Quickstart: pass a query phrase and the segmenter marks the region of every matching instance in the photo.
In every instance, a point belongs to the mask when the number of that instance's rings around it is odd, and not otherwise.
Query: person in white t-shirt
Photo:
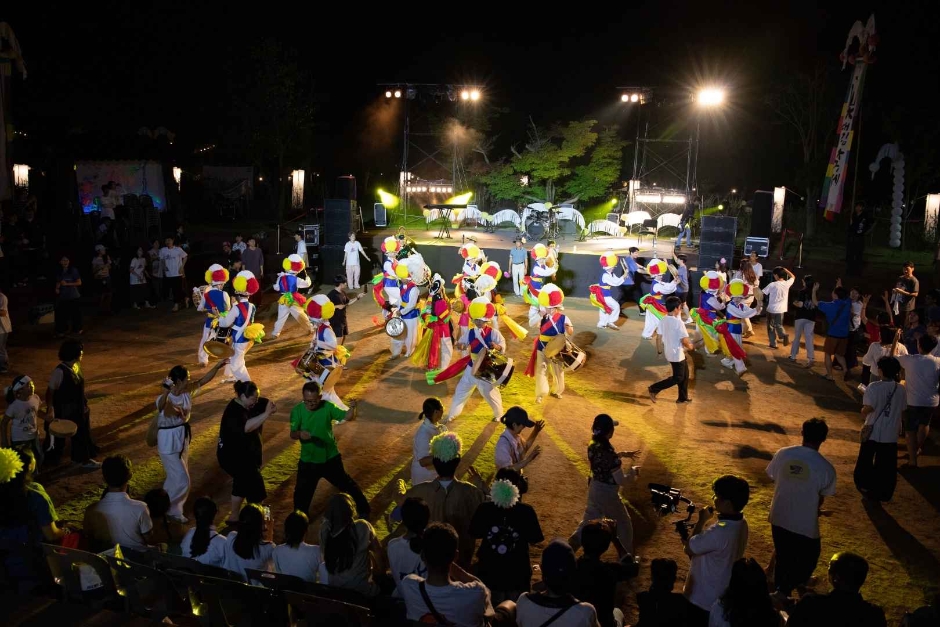
[[[174,236],[168,236],[165,240],[165,247],[161,249],[159,253],[163,268],[163,281],[166,291],[170,292],[174,305],[172,311],[178,311],[180,304],[185,298],[183,291],[183,277],[185,273],[184,267],[188,256],[184,250],[174,245]]]
[[[828,426],[823,419],[813,418],[805,421],[802,426],[802,445],[781,448],[775,454],[765,471],[775,484],[769,517],[776,554],[774,580],[778,596],[787,597],[796,588],[803,586],[812,574],[818,562],[821,546],[818,520],[825,497],[835,495],[836,473],[833,465],[818,452],[828,435]]]
[[[323,563],[319,545],[310,545],[304,541],[309,527],[309,521],[307,515],[300,511],[294,511],[287,516],[284,523],[284,534],[285,542],[274,549],[274,564],[276,572],[297,577],[309,583],[316,583],[318,579],[318,573]]]
[[[91,550],[96,552],[111,549],[117,545],[141,551],[147,550],[153,526],[148,507],[144,502],[129,498],[127,491],[128,485],[132,475],[131,462],[124,454],[106,458],[101,465],[102,474],[108,490],[100,500],[87,508],[84,515],[83,530]]]
[[[861,412],[864,424],[871,432],[868,438],[862,441],[854,471],[855,485],[865,498],[881,502],[889,501],[893,495],[897,481],[897,442],[903,413],[907,408],[906,390],[900,382],[901,365],[896,358],[888,356],[878,359],[877,366],[882,380],[872,382],[865,390]]]
[[[102,186],[102,194],[99,205],[100,209],[100,216],[102,219],[107,218],[111,220],[115,220],[115,208],[121,201],[121,197],[117,190],[117,184],[113,181],[109,181],[106,185]]]
[[[308,253],[306,243],[304,239],[304,230],[299,230],[293,234],[296,245],[295,253],[304,261],[305,266],[309,265]]]
[[[658,322],[657,332],[662,339],[664,354],[672,369],[672,376],[651,385],[648,390],[651,399],[655,404],[658,393],[675,385],[679,386],[677,404],[692,402],[688,395],[688,386],[689,370],[685,354],[685,350],[694,351],[694,346],[689,337],[687,329],[681,319],[681,300],[675,296],[670,296],[664,301],[667,312]]]
[[[430,441],[446,429],[441,423],[443,416],[444,408],[440,399],[432,397],[424,401],[421,414],[418,415],[421,423],[413,439],[413,458],[411,468],[411,481],[412,485],[436,479],[438,475],[433,465],[430,449]]]
[[[246,569],[266,571],[272,571],[274,566],[273,559],[275,546],[273,542],[273,525],[266,518],[262,507],[254,503],[249,503],[239,512],[238,525],[238,531],[230,533],[228,541],[224,547],[224,556],[223,567],[237,574],[247,581]]]
[[[786,268],[779,266],[773,269],[773,280],[761,292],[769,298],[766,306],[767,320],[767,330],[770,348],[777,348],[777,339],[781,339],[784,347],[789,346],[789,339],[783,327],[783,319],[788,307],[788,291],[795,281],[795,276]]]
[[[730,580],[734,563],[745,555],[748,539],[748,524],[742,512],[749,500],[749,483],[742,478],[732,475],[723,475],[713,482],[714,499],[713,506],[700,509],[697,521],[689,537],[687,531],[680,534],[685,550],[691,561],[683,593],[690,603],[689,612],[692,619],[689,624],[707,624],[709,611],[714,603],[726,589]],[[706,530],[705,525],[716,512],[718,521]]]
[[[43,448],[40,442],[38,423],[38,417],[41,406],[41,399],[35,393],[35,387],[31,378],[26,375],[21,375],[13,379],[12,383],[5,391],[5,395],[8,406],[0,423],[0,446],[14,448],[29,448],[33,453],[36,463],[37,473],[41,467],[43,459]],[[7,431],[10,427],[9,436]]]
[[[225,546],[229,540],[225,537],[218,533],[214,525],[214,520],[218,512],[218,508],[214,501],[207,497],[198,497],[194,503],[193,508],[193,515],[197,525],[187,532],[180,544],[183,556],[193,559],[199,563],[222,568],[225,558]]]
[[[938,344],[937,339],[925,333],[918,340],[918,348],[919,354],[898,356],[898,360],[905,372],[905,380],[908,406],[905,421],[905,428],[909,458],[908,467],[917,467],[919,455],[929,432],[930,421],[940,401],[940,394],[938,394],[938,382],[940,382],[940,359],[931,355]]]
[[[490,597],[490,592],[482,582],[454,564],[457,555],[458,537],[453,527],[445,523],[431,523],[424,533],[422,556],[429,572],[426,579],[412,573],[399,582],[399,590],[405,603],[407,619],[427,623],[447,624],[456,627],[483,627],[495,614]]]
[[[402,595],[400,589],[402,580],[409,575],[416,575],[423,578],[427,577],[428,571],[422,557],[423,545],[423,535],[430,519],[430,508],[424,500],[416,497],[408,497],[401,506],[401,513],[402,523],[407,530],[404,536],[394,538],[388,542],[387,551],[389,570],[396,587],[393,596],[399,599]]]
[[[542,581],[547,589],[543,592],[524,592],[519,596],[516,606],[516,626],[521,627],[541,627],[548,624],[559,627],[600,627],[595,609],[590,603],[579,602],[572,594],[577,573],[577,564],[574,552],[568,544],[561,540],[554,540],[543,551],[541,558]]]
[[[751,285],[753,289],[756,305],[754,308],[761,312],[763,308],[764,299],[763,298],[764,294],[761,290],[760,285],[760,281],[763,274],[763,267],[758,258],[757,252],[752,250],[749,256],[750,264],[755,276],[754,282]]]
[[[360,273],[361,271],[359,259],[360,254],[367,260],[372,261],[365,252],[360,242],[357,241],[355,233],[349,233],[349,240],[344,247],[344,257],[343,261],[346,269],[347,283],[349,289],[360,289]]]
[[[877,381],[882,375],[878,367],[878,363],[883,357],[892,356],[896,357],[909,354],[906,348],[900,341],[895,342],[896,338],[899,337],[900,331],[887,325],[879,327],[880,336],[880,340],[870,344],[867,352],[862,359],[863,366],[867,366],[870,371],[870,377],[869,381]],[[869,382],[863,379],[863,383],[867,384]],[[892,355],[892,347],[894,351]]]

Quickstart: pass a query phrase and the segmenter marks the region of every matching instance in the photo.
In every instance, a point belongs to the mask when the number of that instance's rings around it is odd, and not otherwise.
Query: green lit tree
[[[599,134],[596,144],[591,152],[587,162],[576,166],[572,176],[564,185],[565,192],[584,201],[595,200],[606,196],[614,184],[620,180],[623,149],[627,143],[618,136],[617,126],[604,128]]]

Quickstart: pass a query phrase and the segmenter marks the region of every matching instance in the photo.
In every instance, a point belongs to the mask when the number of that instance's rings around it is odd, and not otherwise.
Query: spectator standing
[[[940,322],[940,289],[935,288],[926,293],[925,297],[926,305],[924,309],[925,317],[925,323],[930,324]]]
[[[860,275],[864,262],[865,237],[874,225],[871,217],[865,210],[864,203],[856,203],[850,218],[847,235],[846,252],[846,273],[850,275]]]
[[[172,311],[177,312],[186,296],[183,292],[183,278],[185,274],[185,264],[188,256],[184,250],[175,245],[174,237],[170,236],[165,239],[165,247],[159,251],[163,269],[163,279],[166,291],[170,293],[173,304]]]
[[[333,432],[333,422],[345,422],[348,417],[351,421],[356,413],[353,406],[348,412],[323,399],[321,387],[318,381],[308,381],[303,385],[302,392],[303,400],[292,409],[290,415],[290,439],[300,441],[300,455],[298,463],[297,478],[293,499],[295,511],[307,512],[321,477],[325,479],[340,491],[348,493],[355,501],[360,518],[369,518],[370,505],[358,485],[346,471]]]
[[[861,436],[861,443],[854,472],[855,486],[863,496],[878,502],[886,502],[892,498],[897,483],[897,442],[903,413],[907,408],[906,392],[900,381],[901,365],[894,356],[879,358],[877,364],[882,380],[872,382],[865,390],[861,412],[864,423]]]
[[[535,440],[546,424],[543,420],[533,422],[523,408],[518,406],[513,406],[499,419],[506,427],[497,442],[494,454],[496,469],[510,468],[520,472],[540,454],[541,448],[535,444]],[[527,439],[523,438],[521,434],[527,428],[533,428],[531,436]]]
[[[756,252],[752,250],[748,257],[754,276],[753,282],[749,284],[751,287],[757,304],[755,308],[759,311],[759,315],[764,313],[764,293],[760,287],[760,283],[763,276],[764,270]]]
[[[129,266],[130,298],[133,309],[140,309],[139,303],[143,303],[143,308],[154,308],[149,301],[149,288],[147,278],[150,261],[146,253],[142,247],[138,247],[135,256],[130,262]]]
[[[273,559],[276,572],[297,577],[309,583],[316,583],[318,579],[318,574],[323,564],[319,545],[310,545],[304,541],[309,527],[309,522],[307,514],[296,511],[289,513],[284,522],[284,543],[277,546],[274,550]]]
[[[498,470],[495,480],[490,489],[490,500],[482,503],[473,515],[470,530],[473,537],[481,540],[477,556],[477,574],[491,592],[493,602],[498,604],[505,600],[516,601],[522,593],[527,592],[531,586],[532,571],[529,559],[530,546],[542,542],[544,538],[535,509],[520,500],[528,489],[528,482],[518,471],[508,468]]]
[[[680,217],[678,228],[679,232],[674,247],[675,251],[680,248],[683,235],[686,239],[686,247],[691,248],[692,244],[691,228],[695,213],[695,205],[690,203],[686,207]]]
[[[845,355],[846,365],[846,381],[850,378],[852,369],[858,365],[858,345],[862,329],[862,323],[861,312],[864,307],[858,287],[854,287],[849,290],[849,295],[851,314],[847,344]]]
[[[545,592],[525,592],[519,598],[516,609],[516,623],[518,627],[541,627],[549,623],[561,627],[599,627],[596,610],[588,603],[580,602],[572,593],[576,587],[577,568],[574,550],[562,540],[554,540],[542,551],[541,562],[542,580],[546,588]]]
[[[794,307],[794,335],[793,344],[788,359],[792,362],[796,362],[799,351],[801,335],[804,341],[807,360],[807,368],[812,368],[814,364],[814,337],[816,310],[814,303],[817,302],[816,296],[819,286],[814,280],[812,276],[807,274],[802,277],[802,287],[793,303]]]
[[[228,541],[224,546],[223,568],[235,573],[248,582],[247,569],[266,571],[273,571],[274,567],[273,559],[275,548],[273,541],[273,526],[264,509],[256,503],[249,503],[239,512],[238,531],[234,531],[229,534]]]
[[[626,266],[623,276],[624,281],[621,286],[620,293],[621,316],[626,318],[627,316],[623,311],[623,306],[630,300],[636,303],[639,309],[638,297],[636,293],[638,277],[637,275],[641,273],[645,273],[645,269],[640,266],[636,261],[640,250],[636,247],[629,247],[628,254],[624,259]],[[640,315],[644,316],[645,312],[640,308]]]
[[[930,355],[938,344],[934,337],[925,334],[918,339],[919,354],[903,355],[896,357],[905,372],[905,387],[907,394],[907,408],[904,428],[906,435],[909,458],[907,466],[917,468],[919,455],[929,432],[930,421],[940,401],[938,393],[938,381],[940,381],[940,358]]]
[[[392,596],[401,597],[401,582],[409,575],[413,574],[423,578],[427,576],[427,568],[422,558],[423,548],[423,537],[430,520],[430,509],[424,501],[418,498],[407,498],[401,506],[402,523],[407,530],[404,536],[393,538],[388,543],[387,550],[389,569],[395,584],[395,591]]]
[[[115,220],[115,207],[120,203],[120,197],[117,193],[116,188],[116,182],[110,181],[101,187],[102,195],[99,200],[100,218],[103,219]]]
[[[440,399],[432,397],[426,399],[423,404],[422,411],[419,415],[420,424],[413,439],[413,456],[411,468],[411,481],[412,485],[434,480],[438,476],[433,464],[430,448],[430,442],[436,436],[444,432],[445,428],[441,423],[443,416],[444,408]]]
[[[200,563],[212,566],[222,567],[225,557],[225,545],[229,540],[217,532],[214,523],[214,519],[218,512],[218,508],[214,501],[207,497],[198,497],[194,503],[193,508],[193,515],[197,526],[188,531],[181,542],[182,555],[195,560]]]
[[[789,610],[789,617],[786,627],[887,627],[883,609],[864,600],[859,592],[867,577],[869,567],[867,561],[859,555],[848,552],[842,552],[834,555],[830,561],[828,570],[829,580],[833,589],[827,594],[808,594]]]
[[[691,322],[687,303],[690,286],[686,255],[674,255],[677,267],[676,281],[677,285],[675,296],[680,299],[682,306],[682,317],[686,324]]]
[[[304,230],[300,229],[294,233],[293,238],[295,242],[295,252],[303,261],[305,267],[309,267],[309,260],[307,248],[304,238]]]
[[[341,492],[330,497],[320,529],[320,545],[323,561],[321,581],[331,586],[355,591],[366,596],[377,596],[381,590],[373,578],[376,573],[385,573],[385,555],[370,523],[363,519],[355,519],[353,514],[354,502],[350,495]]]
[[[99,296],[99,309],[101,313],[105,313],[110,312],[111,304],[111,260],[104,245],[99,244],[94,247],[96,255],[92,262],[92,272]]]
[[[130,498],[127,491],[132,474],[131,461],[124,455],[107,457],[101,465],[102,473],[107,489],[101,499],[87,508],[84,515],[83,530],[91,548],[95,552],[111,549],[116,545],[142,551],[147,551],[153,526],[148,507],[144,502]]]
[[[514,245],[509,252],[509,260],[511,271],[511,278],[515,295],[521,297],[522,293],[524,279],[528,274],[528,251],[525,250],[521,238],[517,238],[513,241]]]
[[[678,385],[678,397],[676,403],[681,404],[691,402],[688,393],[689,370],[685,352],[694,350],[694,346],[691,341],[685,325],[681,319],[682,308],[679,299],[674,296],[669,296],[666,300],[665,305],[667,313],[658,322],[657,332],[662,339],[664,356],[671,366],[672,375],[648,387],[648,392],[651,400],[655,403],[660,392],[673,386]]]
[[[784,347],[789,346],[789,339],[783,327],[783,318],[787,311],[788,293],[795,280],[795,276],[786,268],[779,266],[773,269],[773,280],[761,291],[769,299],[766,306],[767,320],[767,329],[769,345],[773,349],[777,348],[777,339],[781,340]],[[760,301],[759,307],[763,305]]]
[[[615,604],[616,590],[619,583],[637,577],[638,567],[634,558],[619,541],[616,535],[616,522],[609,519],[590,521],[582,530],[581,539],[583,554],[577,561],[577,574],[575,588],[573,592],[575,597],[590,604],[595,608],[601,627],[622,627],[624,618],[623,613]],[[618,561],[604,561],[602,557],[610,547],[613,542],[618,556]],[[674,595],[685,605],[685,599],[680,595]],[[672,585],[675,581],[675,571],[673,571]]]
[[[350,289],[356,290],[360,289],[360,275],[361,271],[359,257],[361,255],[371,262],[371,260],[365,252],[360,242],[356,241],[356,233],[349,233],[349,240],[344,247],[344,255],[343,262],[346,270],[347,284]]]
[[[77,431],[71,438],[71,457],[73,463],[82,465],[84,469],[98,469],[102,464],[94,459],[99,450],[92,437],[90,421],[90,411],[85,393],[85,379],[81,364],[83,353],[83,344],[76,340],[65,340],[58,351],[60,362],[51,374],[45,396],[47,411],[45,422],[47,441],[45,445],[47,462],[58,463],[65,445],[64,441],[49,433],[49,423],[57,419],[68,420],[77,424]]]
[[[637,602],[639,614],[638,622],[635,627],[672,627],[687,624],[690,607],[689,601],[681,594],[673,592],[677,576],[678,567],[676,562],[670,559],[656,558],[650,563],[651,579],[650,590],[637,593]]]
[[[891,300],[894,315],[897,319],[897,324],[902,327],[906,326],[906,319],[909,312],[914,311],[916,304],[916,298],[919,292],[919,281],[914,275],[914,264],[910,261],[906,261],[902,267],[902,274],[898,277]]]
[[[160,256],[161,248],[159,239],[154,239],[152,243],[152,248],[146,252],[149,259],[149,272],[152,290],[151,295],[155,304],[159,304],[164,299],[165,295],[163,283],[164,270],[163,269],[163,262]]]
[[[851,303],[848,298],[848,293],[839,280],[831,295],[832,301],[822,302],[816,300],[814,291],[814,306],[823,313],[827,321],[827,335],[824,347],[825,380],[834,381],[832,374],[832,364],[833,358],[846,372],[846,365],[844,356],[847,348],[851,316]]]
[[[83,284],[78,270],[70,265],[70,258],[64,255],[60,260],[60,269],[57,273],[55,289],[56,296],[55,309],[55,337],[63,338],[69,329],[74,333],[81,334],[83,330],[82,325],[82,317],[80,305],[80,293],[78,288]]]
[[[8,405],[0,425],[0,446],[9,447],[16,449],[25,448],[31,450],[36,462],[37,469],[41,469],[44,453],[39,434],[38,420],[41,404],[39,396],[35,394],[35,387],[33,381],[27,375],[21,375],[13,379],[12,383],[5,391],[5,399]],[[7,430],[8,425],[10,429],[9,436]]]
[[[235,270],[235,266],[236,260],[240,265],[241,257],[241,252],[233,250],[231,243],[226,241],[222,244],[223,253],[223,257],[220,261],[220,265],[222,265],[229,270],[231,276],[235,276],[237,273]]]
[[[9,336],[12,332],[12,325],[9,310],[9,299],[0,288],[0,374],[8,373],[9,365],[7,346]]]
[[[796,446],[784,447],[777,451],[766,469],[767,474],[775,483],[769,518],[776,555],[774,578],[777,594],[785,599],[796,588],[802,588],[815,569],[821,549],[819,519],[825,497],[835,495],[836,473],[833,465],[818,452],[828,433],[828,426],[823,419],[813,418],[803,422],[802,443]]]
[[[774,608],[768,591],[768,583],[763,568],[754,560],[741,558],[734,563],[728,587],[719,599],[715,601],[710,612],[709,627],[782,627],[783,623],[782,617]]]
[[[917,354],[918,350],[918,342],[919,338],[927,333],[927,329],[925,325],[921,323],[919,311],[910,311],[907,316],[904,324],[902,340],[909,354]]]
[[[337,273],[334,278],[334,289],[327,294],[328,299],[334,304],[334,313],[329,322],[334,331],[339,345],[343,344],[349,332],[347,318],[347,306],[359,298],[350,300],[346,292],[348,286],[346,277]]]
[[[490,623],[495,616],[488,589],[483,583],[459,567],[455,562],[458,551],[458,535],[452,526],[445,523],[433,523],[425,530],[422,557],[429,570],[426,579],[412,573],[401,580],[400,589],[405,603],[407,619],[429,624],[450,625],[454,627],[482,627]]]
[[[241,252],[241,257],[244,270],[251,271],[261,284],[263,281],[264,255],[261,249],[257,245],[257,241],[254,237],[250,237],[247,242],[247,248]]]
[[[871,381],[876,381],[883,376],[880,370],[879,363],[882,358],[887,356],[896,357],[909,354],[905,346],[899,342],[901,331],[890,326],[879,326],[880,341],[870,345],[868,351],[862,361],[864,368],[868,370],[869,377],[865,377],[865,373],[863,369],[862,383],[867,384]]]
[[[185,234],[183,224],[178,224],[175,234],[175,241],[177,245],[181,248],[188,254],[190,252],[189,237]]]
[[[240,234],[235,234],[235,242],[232,246],[232,249],[240,254],[244,252],[248,248],[247,244],[243,240],[243,236]]]
[[[724,592],[730,580],[733,564],[744,556],[748,540],[748,524],[742,512],[749,499],[749,485],[744,479],[731,475],[724,475],[713,482],[714,506],[699,510],[698,519],[689,538],[684,533],[682,539],[686,554],[692,559],[684,589],[684,595],[690,602],[687,626],[708,626],[710,608]],[[718,522],[705,530],[705,525],[717,511]]]

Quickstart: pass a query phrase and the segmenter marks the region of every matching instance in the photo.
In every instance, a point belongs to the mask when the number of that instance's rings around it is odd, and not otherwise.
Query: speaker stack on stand
[[[700,241],[698,272],[693,273],[691,286],[694,290],[699,284],[700,278],[705,271],[714,270],[716,262],[719,262],[723,257],[727,263],[729,270],[733,270],[732,266],[735,244],[737,219],[733,217],[707,215],[702,217]]]
[[[327,282],[331,281],[333,275],[344,270],[342,266],[343,249],[348,240],[349,233],[356,233],[360,232],[356,194],[356,180],[353,175],[337,177],[335,198],[325,199],[324,204],[323,224],[319,233],[323,256],[321,267],[326,271],[324,277]]]

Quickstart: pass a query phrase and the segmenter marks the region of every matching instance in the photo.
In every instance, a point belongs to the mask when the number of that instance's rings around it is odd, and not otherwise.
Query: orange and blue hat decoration
[[[387,237],[382,243],[380,247],[383,253],[389,254],[393,254],[397,253],[400,249],[401,245],[399,240],[395,237]]]
[[[647,268],[648,273],[652,276],[656,276],[665,274],[668,270],[668,266],[666,262],[662,260],[654,258],[648,263]]]
[[[545,245],[541,244],[535,244],[531,250],[530,254],[533,259],[545,259],[548,255],[548,251]]]
[[[229,271],[219,264],[212,264],[205,274],[205,279],[208,284],[225,284],[229,279]]]
[[[700,287],[704,290],[710,292],[716,292],[722,289],[724,285],[724,280],[721,274],[716,271],[706,271],[700,280]]]
[[[725,295],[731,298],[746,298],[750,296],[751,292],[751,287],[741,279],[733,279],[724,289]]]
[[[495,306],[485,297],[478,297],[470,302],[469,313],[470,317],[475,320],[479,319],[488,320],[492,319],[496,313]]]
[[[321,294],[317,294],[307,301],[306,308],[307,315],[312,319],[325,320],[331,319],[335,312],[335,306],[326,295]]]
[[[606,269],[616,267],[619,262],[619,258],[616,254],[610,253],[605,254],[601,255],[599,261],[601,266]]]
[[[302,258],[297,254],[292,254],[283,260],[282,266],[285,271],[294,274],[296,274],[304,270],[305,264]]]
[[[539,293],[538,300],[540,306],[547,308],[558,307],[562,305],[565,296],[563,291],[559,287],[550,283],[543,286]]]
[[[241,294],[254,295],[260,288],[260,284],[252,272],[246,270],[238,273],[232,282],[233,289],[236,293]]]

